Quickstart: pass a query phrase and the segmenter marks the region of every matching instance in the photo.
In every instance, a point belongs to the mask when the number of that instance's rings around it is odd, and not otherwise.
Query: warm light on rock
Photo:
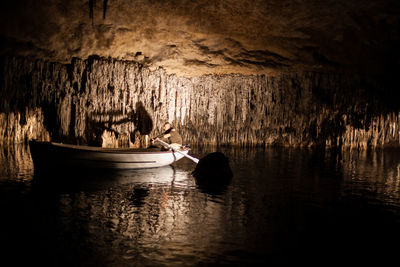
[[[0,35],[2,41],[1,52],[67,63],[74,57],[85,59],[92,55],[127,60],[134,60],[155,71],[161,65],[169,75],[173,73],[182,76],[199,76],[205,74],[228,74],[232,73],[253,74],[277,74],[283,71],[314,70],[356,69],[366,72],[380,72],[383,65],[393,60],[393,53],[399,44],[399,7],[396,1],[310,1],[296,1],[264,0],[242,1],[235,0],[213,1],[202,0],[198,1],[185,0],[173,1],[139,1],[134,0],[118,1],[84,1],[80,0],[64,1],[43,1],[25,0],[23,1],[6,1],[2,6],[0,17],[1,28]]]
[[[19,142],[32,139],[47,139],[106,146],[145,146],[149,136],[158,133],[160,125],[166,121],[172,121],[182,134],[187,143],[251,145],[318,146],[363,148],[399,145],[399,110],[396,72],[399,68],[399,3],[391,1],[288,1],[268,0],[244,1],[188,1],[40,1],[26,0],[22,1],[8,1],[2,6],[0,19],[1,59],[0,138],[2,142]]]
[[[166,121],[171,121],[181,133],[186,143],[193,144],[270,145],[299,146],[304,147],[313,146],[358,148],[399,146],[400,141],[398,104],[395,100],[396,92],[385,88],[372,77],[306,72],[275,76],[255,75],[249,76],[236,74],[226,75],[209,75],[200,77],[186,78],[168,74],[162,69],[153,72],[133,62],[93,57],[85,61],[75,59],[71,64],[66,65],[16,58],[6,58],[2,61],[4,82],[8,87],[2,89],[0,121],[2,128],[0,140],[4,142],[19,142],[29,139],[40,139],[117,147],[124,146],[139,147],[146,146],[146,139],[159,133],[161,125]],[[22,109],[18,103],[25,103]]]

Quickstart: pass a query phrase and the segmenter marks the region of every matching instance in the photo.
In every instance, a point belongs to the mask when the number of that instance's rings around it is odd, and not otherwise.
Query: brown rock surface
[[[7,1],[2,6],[0,16],[1,53],[34,57],[58,62],[69,63],[73,57],[85,59],[92,55],[125,60],[134,60],[154,70],[161,66],[170,74],[174,73],[180,76],[197,76],[205,74],[228,74],[232,73],[253,74],[275,74],[285,71],[331,70],[344,69],[372,73],[381,72],[398,61],[400,6],[399,2],[393,0],[353,1],[343,0],[285,0],[221,0],[217,1],[199,0],[130,0],[90,1],[78,0],[64,1],[60,0],[48,1],[27,0]]]
[[[1,60],[3,82],[0,98],[0,141],[13,143],[35,138],[48,140],[99,145],[128,146],[143,146],[145,135],[157,135],[162,123],[168,120],[177,126],[186,143],[198,144],[265,145],[310,146],[360,148],[392,146],[400,146],[400,115],[397,95],[387,90],[384,83],[378,82],[372,77],[339,74],[308,72],[285,74],[277,76],[232,74],[228,75],[210,75],[188,78],[168,74],[162,69],[151,71],[135,62],[91,57],[87,60],[74,59],[70,65],[23,58],[6,57]]]

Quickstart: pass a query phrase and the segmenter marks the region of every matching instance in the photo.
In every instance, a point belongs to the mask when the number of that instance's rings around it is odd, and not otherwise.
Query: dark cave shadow
[[[150,115],[146,110],[142,102],[140,101],[136,103],[136,111],[134,117],[134,124],[136,128],[142,135],[146,135],[150,134],[153,129],[153,123],[152,119]]]
[[[113,125],[119,125],[135,121],[134,120],[135,112],[133,111],[125,114],[121,111],[112,111],[110,112],[100,112],[92,113],[87,115],[87,127],[88,131],[87,136],[87,140],[89,145],[94,145],[101,146],[102,139],[101,137],[105,129],[106,130],[113,133],[117,139],[120,133],[112,128]],[[107,116],[108,118],[107,120],[97,119],[95,117]],[[122,116],[122,118],[118,120],[113,119],[117,116]]]
[[[75,130],[76,110],[75,105],[71,103],[71,118],[68,135],[60,135],[60,129],[61,125],[57,117],[57,110],[55,105],[49,102],[44,102],[42,105],[44,116],[44,125],[46,129],[51,135],[52,141],[76,144],[85,144],[93,146],[102,146],[102,135],[105,130],[114,134],[117,139],[121,133],[112,128],[115,126],[129,123],[133,123],[135,127],[134,131],[130,132],[130,139],[133,144],[135,141],[135,134],[138,133],[141,135],[147,135],[151,133],[153,129],[153,121],[150,115],[144,106],[143,102],[140,101],[136,103],[135,109],[128,113],[118,110],[112,110],[108,112],[94,112],[86,115],[86,131],[84,137],[75,137],[74,134]],[[120,117],[120,119],[115,119],[116,117]]]
[[[138,132],[142,135],[146,135],[150,134],[153,129],[153,121],[150,115],[145,108],[142,102],[140,101],[136,103],[135,110],[125,114],[121,111],[117,111],[105,112],[102,113],[98,112],[88,115],[87,124],[89,131],[87,138],[89,145],[101,145],[101,136],[105,129],[106,130],[113,133],[118,139],[119,132],[112,129],[112,125],[119,125],[131,122],[136,126],[134,131],[130,133],[130,138],[133,143],[135,142],[135,133]],[[104,121],[95,118],[101,116],[108,116],[108,120]],[[113,119],[116,116],[122,116],[122,118],[118,120]]]

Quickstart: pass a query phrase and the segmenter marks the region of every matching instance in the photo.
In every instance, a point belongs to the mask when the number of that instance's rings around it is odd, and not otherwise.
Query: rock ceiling
[[[29,0],[7,1],[2,5],[0,21],[3,26],[0,31],[1,54],[21,55],[47,59],[60,62],[70,62],[72,57],[86,58],[91,55],[138,61],[152,69],[163,67],[167,72],[185,76],[195,76],[212,73],[274,74],[279,72],[303,70],[355,70],[359,72],[381,72],[399,65],[400,2],[396,0],[353,0],[217,0],[213,1],[201,0],[114,0],[94,1],[75,0],[65,1],[61,0],[45,1]]]

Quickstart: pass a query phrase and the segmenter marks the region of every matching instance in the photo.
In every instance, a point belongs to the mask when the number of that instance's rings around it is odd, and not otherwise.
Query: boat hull
[[[30,141],[30,147],[31,153],[35,168],[50,168],[69,167],[92,168],[117,169],[132,169],[155,168],[169,165],[185,156],[180,153],[188,154],[188,150],[183,150],[179,152],[165,151],[161,151],[158,149],[117,149],[70,145],[58,143]]]

